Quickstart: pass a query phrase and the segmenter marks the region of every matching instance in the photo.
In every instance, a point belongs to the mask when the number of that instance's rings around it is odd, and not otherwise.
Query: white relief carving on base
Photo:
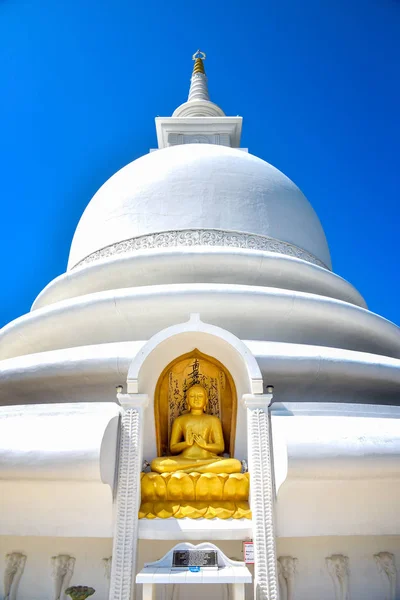
[[[51,562],[54,594],[53,592],[53,600],[63,600],[66,598],[65,591],[68,587],[73,574],[75,563],[75,558],[68,555],[59,555],[51,557]]]
[[[247,408],[248,438],[249,464],[251,495],[251,507],[252,511],[255,571],[254,580],[254,596],[256,600],[278,600],[279,596],[273,510],[274,506],[274,491],[272,477],[272,465],[269,414],[268,409],[272,395],[245,395],[243,399]]]
[[[280,600],[294,600],[294,591],[295,577],[297,570],[298,559],[288,556],[283,556],[278,558],[278,576],[280,587]]]
[[[16,600],[18,587],[26,562],[26,555],[18,552],[14,552],[6,555],[5,560],[4,583],[4,600]]]
[[[104,573],[107,580],[109,581],[111,577],[111,576],[112,556],[111,556],[107,558],[103,558],[102,561],[104,568]]]
[[[381,600],[396,600],[397,572],[395,564],[395,558],[393,554],[388,552],[378,552],[374,557],[378,570],[381,576],[385,591],[385,597]]]
[[[294,257],[328,269],[326,265],[312,254],[292,244],[269,237],[260,235],[231,231],[208,229],[190,229],[186,230],[174,230],[140,236],[109,245],[92,253],[76,264],[73,268],[81,267],[96,261],[117,255],[129,253],[144,249],[190,246],[219,246],[262,250]]]
[[[111,576],[112,560],[112,556],[102,559],[104,570],[104,575],[107,581],[107,596],[109,595],[110,585]]]
[[[350,600],[349,585],[349,558],[343,555],[333,555],[326,558],[326,566],[334,584],[335,596],[335,600]]]

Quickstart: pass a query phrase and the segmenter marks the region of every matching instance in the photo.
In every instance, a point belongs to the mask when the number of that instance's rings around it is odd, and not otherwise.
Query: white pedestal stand
[[[252,582],[252,575],[243,562],[231,560],[214,545],[210,543],[203,543],[196,546],[189,543],[180,543],[173,548],[161,559],[152,563],[146,563],[144,567],[136,576],[136,583],[143,584],[143,600],[155,600],[156,585],[179,584],[228,584],[231,592],[229,595],[232,600],[245,600],[245,591],[244,584]],[[187,569],[172,569],[173,552],[177,550],[191,550],[216,550],[218,554],[218,569],[209,569],[205,568],[197,572],[192,572]]]

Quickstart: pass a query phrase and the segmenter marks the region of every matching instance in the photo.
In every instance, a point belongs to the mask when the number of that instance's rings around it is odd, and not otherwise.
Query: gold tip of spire
[[[205,75],[204,62],[203,62],[206,58],[206,54],[199,50],[197,52],[193,54],[192,58],[195,62],[192,75],[194,75],[200,73]]]
[[[205,74],[205,71],[203,61],[201,58],[197,58],[195,61],[195,62],[193,70],[193,75],[199,73]]]

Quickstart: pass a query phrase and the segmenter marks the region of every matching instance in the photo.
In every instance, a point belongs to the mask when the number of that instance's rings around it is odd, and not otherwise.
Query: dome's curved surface
[[[127,165],[108,180],[95,195],[84,212],[76,230],[71,247],[68,268],[70,269],[95,252],[126,240],[161,232],[200,230],[248,233],[275,239],[306,251],[329,268],[331,264],[329,250],[321,224],[313,208],[297,186],[277,169],[259,158],[240,150],[209,144],[189,144],[171,147],[148,154]],[[229,244],[235,245],[235,240]]]

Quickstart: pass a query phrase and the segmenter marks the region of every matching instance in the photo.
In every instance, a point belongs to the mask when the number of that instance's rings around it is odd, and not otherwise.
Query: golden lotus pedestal
[[[186,473],[180,472],[160,474],[151,472],[149,473],[141,473],[141,506],[139,512],[139,519],[170,518],[188,518],[251,519],[251,513],[248,501],[249,491],[249,473],[222,474],[206,473]]]

